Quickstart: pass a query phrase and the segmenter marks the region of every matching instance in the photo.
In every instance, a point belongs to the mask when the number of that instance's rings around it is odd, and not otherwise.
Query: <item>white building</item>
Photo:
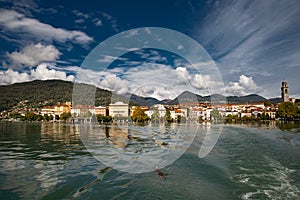
[[[180,110],[182,114],[183,117],[187,118],[188,116],[188,109],[186,108],[180,108]]]
[[[129,108],[128,104],[126,104],[122,102],[117,102],[115,103],[109,104],[109,115],[112,117],[128,117],[129,115]]]
[[[41,111],[41,115],[44,115],[42,116],[46,115],[50,115],[55,116],[54,112],[55,112],[54,106],[47,106],[43,107]]]
[[[164,105],[160,104],[159,104],[154,107],[157,107],[159,114],[159,116],[162,117],[160,118],[165,117],[166,113],[166,109]]]
[[[176,119],[176,111],[175,110],[171,110],[170,112],[171,116],[172,119]]]
[[[81,112],[81,108],[79,107],[72,107],[71,110],[71,115],[75,117],[79,116]]]
[[[148,117],[151,118],[154,112],[154,110],[146,110],[145,113],[145,115],[146,113]]]

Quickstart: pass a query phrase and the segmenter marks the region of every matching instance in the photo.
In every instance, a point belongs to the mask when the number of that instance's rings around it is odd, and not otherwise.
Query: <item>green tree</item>
[[[287,120],[291,120],[295,118],[296,118],[297,114],[297,106],[290,102],[285,102],[281,103],[276,112],[276,117],[277,117]]]
[[[225,117],[225,122],[231,123],[232,122],[239,122],[237,121],[243,120],[247,121],[249,118],[245,116],[242,118],[241,119],[238,115],[234,115],[230,114]]]
[[[217,109],[213,109],[210,114],[210,115],[214,121],[215,120],[220,119],[220,114],[218,110]]]
[[[49,122],[50,118],[48,114],[46,114],[45,113],[44,118],[47,122],[48,120]]]
[[[55,120],[59,120],[60,119],[59,115],[55,115]]]
[[[264,114],[258,113],[257,116],[258,119],[264,119]]]
[[[299,120],[300,116],[300,102],[296,103],[295,105],[297,108],[297,117]]]
[[[160,116],[158,110],[154,110],[154,111],[151,117],[151,121],[157,123],[159,122],[160,118]]]
[[[112,121],[114,119],[110,116],[104,116],[104,121],[103,122],[107,123]]]
[[[171,113],[169,109],[166,109],[165,120],[169,123],[173,122],[173,120],[171,116]]]
[[[105,120],[104,119],[105,116],[98,114],[96,116],[98,122],[101,123]]]
[[[179,123],[181,123],[181,115],[178,115],[176,118],[176,122]]]
[[[64,120],[65,121],[69,119],[70,119],[71,115],[72,114],[68,113],[65,112],[60,115],[60,120]]]
[[[177,123],[185,123],[186,121],[186,117],[180,115],[179,114],[176,118]]]
[[[139,107],[137,107],[134,111],[132,115],[132,120],[135,122],[142,123],[149,120],[148,116],[146,115],[148,114],[145,114],[144,110],[143,110]]]
[[[199,123],[203,123],[204,121],[202,116],[198,116],[200,117],[198,119]]]
[[[25,116],[21,116],[20,119],[20,121],[25,121],[26,120]]]
[[[20,118],[21,118],[21,114],[17,112],[12,112],[11,114],[10,112],[10,117],[15,119]]]
[[[36,120],[33,118],[35,118],[35,114],[33,112],[29,112],[25,114],[25,120],[32,121]]]
[[[42,121],[44,119],[42,115],[35,115],[34,118],[35,121]]]
[[[96,114],[97,121],[100,123],[107,123],[112,121],[112,117],[110,116],[106,116],[98,114],[97,116]]]

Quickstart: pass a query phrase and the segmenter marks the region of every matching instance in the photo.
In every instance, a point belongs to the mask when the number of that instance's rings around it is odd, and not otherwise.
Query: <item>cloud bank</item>
[[[28,72],[20,72],[9,69],[5,71],[0,71],[0,85],[7,85],[22,82],[26,82],[36,80],[41,80],[58,79],[68,81],[73,81],[75,77],[72,75],[68,75],[64,72],[55,70],[50,68],[53,67],[49,64],[43,63],[39,65],[34,69],[32,69]]]
[[[256,93],[262,91],[262,88],[257,86],[257,85],[252,78],[253,77],[248,77],[244,75],[241,75],[238,82],[229,82],[225,88],[225,92],[229,93],[227,94],[240,95],[244,95]]]
[[[43,45],[39,43],[37,44],[33,44],[23,47],[18,53],[17,51],[10,53],[6,53],[6,55],[10,62],[10,67],[14,68],[15,67],[21,68],[22,67],[33,67],[39,65],[40,63],[47,62],[54,62],[58,59],[61,54],[57,48],[56,48],[52,45]]]
[[[174,68],[169,65],[154,63],[144,63],[138,66],[129,68],[119,68],[107,69],[105,72],[82,69],[67,68],[67,70],[77,71],[76,82],[81,82],[95,85],[101,88],[110,90],[122,95],[134,94],[145,97],[153,97],[160,100],[167,99],[173,99],[181,93],[188,90],[202,95],[211,95],[209,88],[217,88],[218,94],[229,95],[244,95],[258,92],[262,90],[262,88],[257,86],[252,77],[249,77],[245,75],[240,75],[238,82],[230,82],[225,86],[221,83],[213,80],[212,76],[205,74],[198,73],[193,73],[186,67],[180,67]]]
[[[39,20],[33,18],[29,18],[13,10],[0,9],[0,25],[4,30],[8,32],[12,32],[15,34],[19,34],[20,37],[25,36],[34,39],[38,39],[41,41],[46,41],[50,42],[54,41],[61,42],[65,42],[69,41],[81,44],[87,44],[93,41],[93,38],[89,36],[83,32],[79,31],[71,31],[60,28],[56,28],[48,24],[40,22]]]

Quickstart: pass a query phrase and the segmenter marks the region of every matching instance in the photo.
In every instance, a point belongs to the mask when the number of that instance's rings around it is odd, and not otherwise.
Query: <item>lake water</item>
[[[81,125],[76,125],[60,123],[44,123],[0,122],[0,199],[131,199],[300,199],[300,129],[298,124],[284,125],[282,131],[273,125],[260,125],[256,124],[242,125],[225,125],[215,146],[205,158],[199,158],[199,151],[209,129],[213,135],[214,130],[220,130],[220,125],[202,125],[138,126],[123,124],[117,126]],[[157,165],[163,173],[168,174],[165,178],[158,176],[154,169]]]

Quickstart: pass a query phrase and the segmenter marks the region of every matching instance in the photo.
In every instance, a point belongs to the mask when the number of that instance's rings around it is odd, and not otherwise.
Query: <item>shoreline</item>
[[[156,123],[160,125],[165,125],[167,126],[172,124],[176,124],[180,125],[189,124],[201,126],[211,126],[215,125],[234,126],[244,127],[257,128],[278,129],[284,131],[290,131],[290,130],[299,128],[300,130],[300,121],[298,120],[289,121],[279,120],[260,120],[256,121],[244,121],[232,122],[216,123],[208,121],[200,123]],[[0,120],[0,123],[26,123],[39,124],[46,123],[72,125],[88,124],[92,124],[93,123],[73,123],[69,121],[29,121],[9,120]],[[97,122],[93,124],[101,125],[111,125],[116,124],[115,122],[109,123],[101,123]],[[121,122],[122,124],[126,123],[131,125],[138,126],[140,124],[136,123]],[[150,125],[151,127],[151,123],[148,123],[143,125],[144,126]]]

